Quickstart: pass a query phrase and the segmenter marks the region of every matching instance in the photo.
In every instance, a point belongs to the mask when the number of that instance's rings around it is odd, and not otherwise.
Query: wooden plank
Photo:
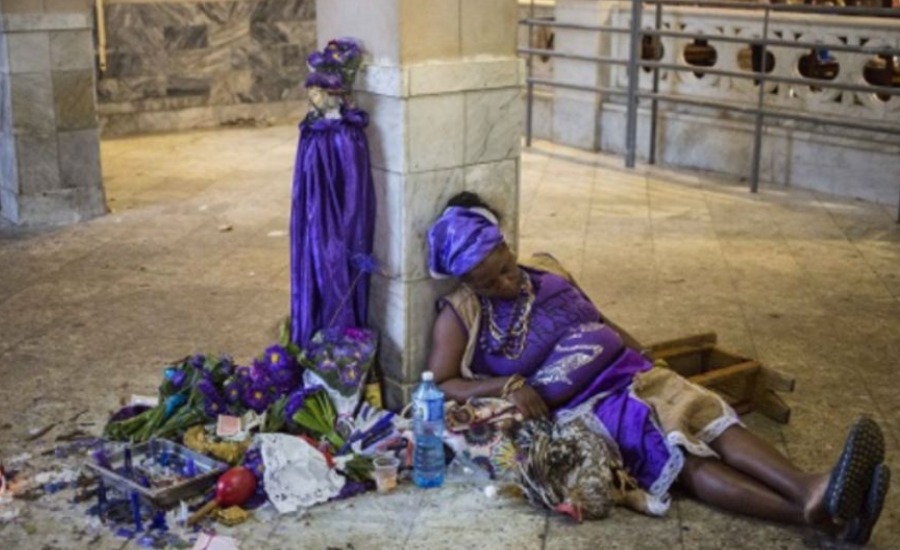
[[[717,334],[714,332],[708,332],[682,338],[659,342],[650,345],[648,348],[656,357],[656,353],[676,348],[704,346],[708,345],[713,346],[717,343]]]
[[[743,363],[708,372],[703,374],[691,377],[689,380],[699,385],[706,387],[715,385],[716,383],[731,379],[737,376],[748,376],[757,373],[761,367],[759,363],[754,360]]]
[[[779,423],[786,424],[790,421],[791,411],[790,406],[786,404],[780,396],[769,390],[761,399],[757,399],[754,404],[756,409],[762,414]]]
[[[784,374],[766,367],[762,367],[762,373],[765,385],[770,390],[788,393],[792,393],[794,391],[795,383],[795,379]]]

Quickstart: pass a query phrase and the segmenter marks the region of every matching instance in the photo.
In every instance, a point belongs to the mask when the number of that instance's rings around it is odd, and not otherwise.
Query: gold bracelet
[[[501,399],[507,399],[509,395],[517,391],[526,385],[526,379],[522,376],[518,374],[515,374],[506,382],[502,390],[501,395]]]

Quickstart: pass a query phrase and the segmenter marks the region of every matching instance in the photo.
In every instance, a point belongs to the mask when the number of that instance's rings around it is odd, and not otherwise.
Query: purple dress
[[[655,421],[651,407],[632,394],[631,387],[636,375],[649,370],[654,366],[637,352],[625,346],[619,334],[603,323],[601,314],[587,297],[576,287],[557,275],[523,268],[532,281],[535,294],[526,346],[520,358],[512,360],[499,353],[492,353],[479,343],[472,362],[472,373],[486,376],[507,376],[517,373],[527,377],[529,383],[553,408],[557,417],[584,411],[591,417],[592,425],[617,443],[625,465],[644,490],[655,496],[664,496],[677,475],[683,460],[680,450],[669,443]],[[493,300],[491,304],[498,327],[508,327],[515,308],[514,300]],[[488,324],[483,318],[480,331],[489,331]]]
[[[300,127],[301,131],[294,175],[291,226],[291,293],[292,341],[302,347],[306,346],[317,330],[333,327],[366,327],[369,278],[363,265],[372,251],[376,207],[367,140],[364,131],[369,118],[363,110],[345,109],[340,119],[304,120]]]

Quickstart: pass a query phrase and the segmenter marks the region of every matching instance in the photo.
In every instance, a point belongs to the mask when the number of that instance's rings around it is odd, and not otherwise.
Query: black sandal
[[[846,523],[858,518],[861,514],[876,466],[884,461],[884,437],[880,428],[871,418],[864,416],[855,422],[849,434],[841,455],[831,474],[825,496],[825,504],[830,517],[837,522]]]
[[[852,521],[844,540],[854,544],[863,545],[868,544],[875,526],[881,514],[890,483],[891,475],[891,469],[885,464],[880,464],[876,468],[860,517]]]

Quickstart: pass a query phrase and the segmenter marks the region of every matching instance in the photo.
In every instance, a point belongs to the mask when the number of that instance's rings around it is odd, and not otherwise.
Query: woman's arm
[[[445,307],[438,315],[433,328],[432,345],[428,368],[434,373],[435,381],[446,395],[461,404],[474,397],[501,397],[504,389],[511,377],[496,377],[474,380],[468,380],[461,377],[461,365],[467,344],[467,339],[458,319],[449,307]],[[533,388],[527,385],[507,396],[526,418],[547,417],[549,411],[546,404]]]
[[[432,345],[428,368],[434,373],[435,381],[448,397],[462,403],[473,397],[499,397],[509,377],[501,377],[471,380],[461,378],[461,365],[467,344],[467,337],[450,307],[445,307],[438,315],[433,328]]]

